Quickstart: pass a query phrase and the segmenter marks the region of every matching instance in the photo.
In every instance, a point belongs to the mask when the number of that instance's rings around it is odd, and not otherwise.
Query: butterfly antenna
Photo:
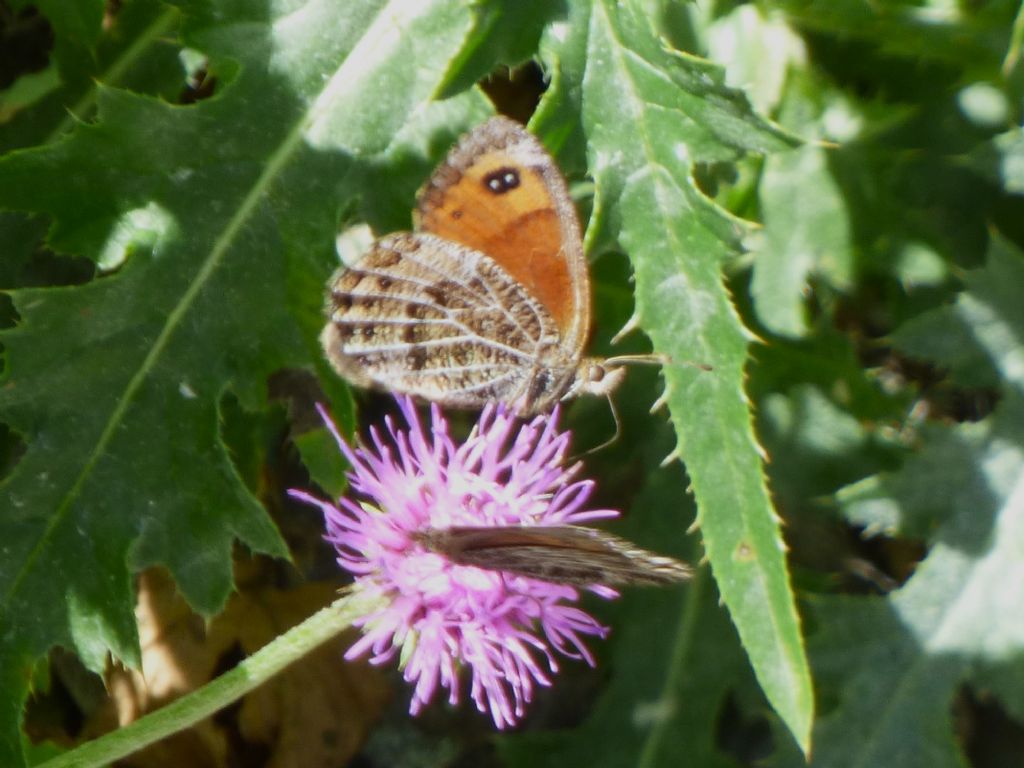
[[[615,425],[615,431],[612,437],[598,445],[589,449],[574,457],[573,461],[576,461],[599,451],[611,445],[617,441],[621,435],[622,429],[621,419],[610,392],[605,394]]]
[[[634,354],[622,355],[606,358],[603,362],[607,365],[619,365],[640,364],[657,365],[662,366],[671,363],[671,358],[667,355],[656,353],[648,353],[644,354]]]
[[[668,355],[657,353],[651,353],[647,354],[642,354],[624,355],[607,358],[602,362],[606,365],[616,365],[643,364],[664,366],[677,364],[695,368],[704,371],[712,371],[713,367],[708,364],[689,361],[682,361],[677,363]]]
[[[643,364],[665,366],[673,363],[672,357],[659,353],[648,353],[616,356],[604,359],[601,363],[606,366],[615,366],[631,364]],[[609,439],[573,457],[572,461],[576,461],[603,449],[616,442],[622,434],[622,422],[617,408],[609,390],[605,394],[615,425],[615,432]],[[704,371],[713,371],[713,366],[687,361],[682,364]]]

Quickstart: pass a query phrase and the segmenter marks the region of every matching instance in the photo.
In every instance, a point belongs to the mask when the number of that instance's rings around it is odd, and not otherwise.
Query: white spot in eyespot
[[[186,399],[195,399],[198,397],[196,393],[186,381],[181,381],[179,384],[178,392]]]

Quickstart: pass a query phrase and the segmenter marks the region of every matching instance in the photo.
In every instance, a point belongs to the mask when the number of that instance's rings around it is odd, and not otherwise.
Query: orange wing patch
[[[515,164],[514,159],[502,152],[489,152],[481,156],[450,186],[421,207],[420,229],[486,253],[504,268],[549,310],[560,330],[565,333],[571,324],[575,309],[568,265],[563,248],[561,223],[552,199],[542,177],[532,169]]]
[[[417,228],[482,251],[493,258],[547,308],[563,336],[567,337],[582,312],[589,320],[589,295],[579,292],[573,280],[586,281],[586,265],[571,263],[582,258],[579,224],[565,184],[550,157],[536,140],[511,121],[497,117],[461,142],[422,190],[418,207]],[[574,240],[568,249],[566,239]]]

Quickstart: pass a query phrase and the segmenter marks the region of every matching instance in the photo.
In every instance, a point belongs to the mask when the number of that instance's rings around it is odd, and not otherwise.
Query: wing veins
[[[452,387],[449,391],[455,393],[469,393],[493,387],[498,383],[513,378],[514,370],[510,372],[498,377],[466,387]]]
[[[389,271],[382,271],[376,268],[369,268],[365,269],[357,266],[353,268],[363,275],[386,279],[393,282],[402,282],[421,289],[427,289],[435,287],[442,279],[463,289],[465,293],[471,296],[479,296],[479,293],[475,292],[466,284],[452,278],[445,277],[425,263],[417,260],[404,253],[401,258],[415,263],[430,270],[441,279],[432,281],[421,279],[405,274]],[[360,292],[346,291],[345,295],[380,298],[378,294],[367,292]],[[396,299],[413,302],[413,298],[402,294],[397,295],[388,294],[383,298]],[[436,303],[418,302],[423,305],[433,307],[440,310],[445,309]],[[483,306],[490,306],[490,304],[483,304]]]
[[[476,270],[475,273],[487,292],[486,296],[472,289],[469,285],[454,279],[445,279],[458,286],[471,298],[489,298],[491,301],[474,301],[468,302],[476,309],[497,311],[530,342],[535,345],[539,343],[540,337],[534,338],[499,299],[489,281]],[[485,338],[454,316],[458,310],[440,304],[400,293],[389,293],[385,294],[373,292],[339,291],[345,295],[362,299],[393,301],[416,305],[432,309],[444,315],[448,321],[457,326],[463,331],[481,338]],[[393,282],[405,283],[414,287],[429,288],[436,286],[437,282],[420,280],[404,275],[372,269],[358,269],[364,275],[387,279]],[[543,331],[545,324],[533,303],[532,296],[527,304],[537,320],[539,328]],[[429,265],[419,261],[408,255],[403,255],[403,258],[431,270]],[[439,322],[433,321],[419,320],[418,322]],[[338,323],[337,318],[331,317]]]
[[[472,274],[476,276],[480,283],[484,285],[491,300],[485,304],[481,302],[482,307],[498,308],[507,319],[520,330],[524,337],[536,344],[540,341],[540,337],[534,338],[522,326],[495,292],[490,282],[480,270],[474,265]],[[538,327],[543,330],[546,324],[537,309],[538,305],[535,299],[531,296],[514,281],[500,265],[484,253],[477,252],[476,256],[479,263],[485,257],[509,285],[515,286],[516,290],[522,293],[525,302],[537,320]],[[403,253],[401,257],[407,259],[425,269],[439,275],[442,280],[456,283],[468,293],[475,297],[479,297],[480,293],[467,284],[457,279],[443,275],[437,269],[417,258],[407,253]]]
[[[434,348],[454,345],[469,341],[486,346],[494,350],[505,352],[517,358],[525,360],[533,360],[532,356],[520,350],[471,332],[467,335],[425,340],[412,343],[404,342],[393,344],[359,347],[353,351],[345,350],[345,354],[352,356],[363,354],[398,352],[407,352],[415,348]]]

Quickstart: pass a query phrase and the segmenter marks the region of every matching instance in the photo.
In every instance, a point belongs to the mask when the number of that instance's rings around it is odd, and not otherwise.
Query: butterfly
[[[544,412],[560,400],[584,393],[607,395],[620,383],[625,370],[611,361],[582,355],[590,328],[590,285],[577,214],[558,166],[539,141],[513,120],[494,116],[464,136],[421,189],[414,215],[414,231],[383,236],[351,266],[338,271],[330,280],[327,303],[328,321],[320,339],[332,367],[352,383],[417,396],[448,406],[478,408],[495,401],[510,404],[524,417]]]
[[[414,538],[425,548],[444,556],[452,563],[511,573],[550,582],[580,586],[664,585],[688,579],[693,573],[690,567],[672,558],[653,554],[626,540],[592,528],[570,525],[538,526],[459,527],[428,529],[418,532]]]

